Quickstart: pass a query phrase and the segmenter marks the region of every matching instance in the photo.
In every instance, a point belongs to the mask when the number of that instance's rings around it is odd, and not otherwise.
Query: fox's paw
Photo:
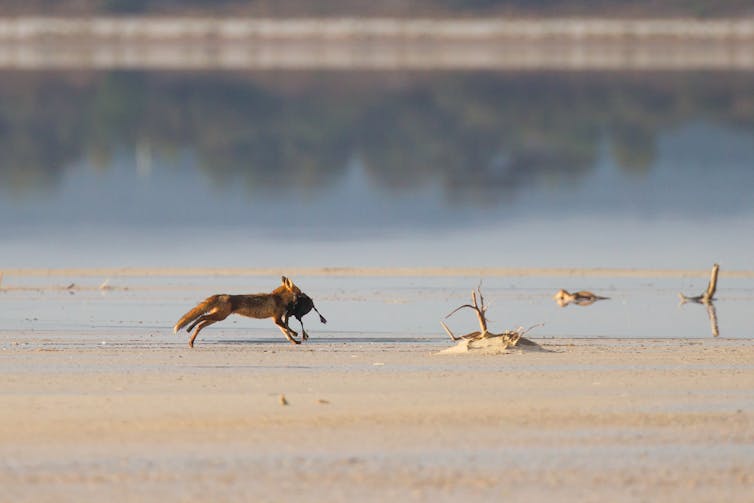
[[[308,333],[304,330],[302,330],[302,336],[303,340],[308,340],[309,338],[309,337]]]

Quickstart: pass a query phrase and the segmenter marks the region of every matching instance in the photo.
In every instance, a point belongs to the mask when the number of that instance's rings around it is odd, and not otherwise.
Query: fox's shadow
[[[315,344],[319,345],[323,344],[360,343],[386,343],[390,344],[403,343],[428,343],[435,342],[436,338],[410,337],[361,337],[357,336],[351,337],[346,336],[319,338],[314,337],[307,340],[306,345]],[[289,345],[279,338],[232,339],[224,339],[211,339],[202,342],[208,344],[250,345],[273,345],[283,347],[289,347]]]

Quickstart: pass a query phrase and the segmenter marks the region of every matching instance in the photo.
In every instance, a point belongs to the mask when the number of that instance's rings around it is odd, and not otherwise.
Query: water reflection
[[[603,259],[598,265],[657,265],[658,247],[684,244],[697,236],[700,224],[720,244],[735,236],[739,245],[720,257],[739,268],[754,268],[744,253],[748,240],[740,230],[754,222],[754,103],[751,99],[754,76],[747,73],[577,74],[555,73],[445,73],[263,72],[259,73],[81,72],[3,72],[0,85],[0,228],[13,238],[0,247],[18,263],[49,256],[38,251],[52,241],[64,252],[87,260],[130,247],[147,263],[177,240],[221,257],[206,241],[226,242],[230,248],[258,251],[257,261],[281,259],[275,250],[275,239],[299,240],[300,253],[284,255],[284,260],[320,262],[334,250],[320,244],[322,240],[359,240],[364,246],[338,248],[337,266],[358,253],[363,264],[408,255],[417,263],[486,265],[499,256],[539,259],[538,265],[592,265],[599,256],[622,257],[618,263]],[[389,247],[402,246],[400,255],[374,246],[394,236]],[[709,260],[708,250],[701,246],[688,261]],[[669,225],[681,240],[668,237]]]
[[[717,337],[720,335],[716,310],[713,302],[709,302],[706,307],[707,307],[707,311],[710,322],[711,330],[713,337]]]
[[[166,169],[165,164],[177,164],[186,150],[213,186],[242,185],[249,191],[294,187],[317,192],[344,175],[349,159],[359,157],[372,181],[388,190],[412,190],[440,180],[449,200],[504,199],[537,180],[575,183],[593,170],[602,144],[607,146],[610,158],[626,173],[644,177],[656,159],[659,135],[685,124],[709,122],[750,135],[754,132],[754,105],[750,95],[754,77],[746,74],[664,76],[533,74],[513,76],[491,73],[465,74],[424,73],[415,75],[286,73],[269,75],[129,73],[44,74],[7,72],[0,85],[2,123],[0,177],[4,191],[15,194],[58,186],[65,171],[84,161],[95,170],[110,170],[119,154],[130,151],[143,164],[157,158],[154,169]]]

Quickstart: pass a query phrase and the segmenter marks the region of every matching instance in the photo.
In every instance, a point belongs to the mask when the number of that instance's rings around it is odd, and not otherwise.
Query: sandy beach
[[[588,340],[540,339],[547,352],[518,352],[498,356],[436,355],[450,340],[379,340],[319,339],[296,348],[277,338],[203,341],[190,351],[183,335],[133,333],[117,342],[87,343],[53,341],[34,331],[13,331],[2,336],[0,402],[0,481],[6,501],[292,501],[476,500],[641,501],[750,501],[754,490],[754,343],[750,340],[618,339]]]

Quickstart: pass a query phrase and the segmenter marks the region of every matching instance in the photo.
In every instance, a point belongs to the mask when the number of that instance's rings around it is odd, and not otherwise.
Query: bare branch
[[[450,337],[453,341],[455,341],[459,340],[459,338],[455,337],[447,325],[442,321],[440,323],[446,332]]]
[[[703,302],[707,303],[712,300],[716,290],[717,278],[719,270],[719,266],[716,262],[712,267],[710,278],[706,292],[703,295]]]
[[[463,308],[470,308],[477,311],[477,307],[474,306],[469,304],[464,304],[453,310],[452,312],[445,316],[445,320]]]
[[[682,293],[678,293],[681,300],[681,304],[688,302],[693,302],[707,304],[713,301],[716,290],[717,279],[719,270],[719,265],[715,263],[712,268],[707,289],[703,294],[696,296],[687,296]]]
[[[546,325],[543,323],[537,323],[525,329],[522,328],[524,327],[519,327],[518,331],[522,336],[527,334],[529,332],[535,328],[540,327]]]

